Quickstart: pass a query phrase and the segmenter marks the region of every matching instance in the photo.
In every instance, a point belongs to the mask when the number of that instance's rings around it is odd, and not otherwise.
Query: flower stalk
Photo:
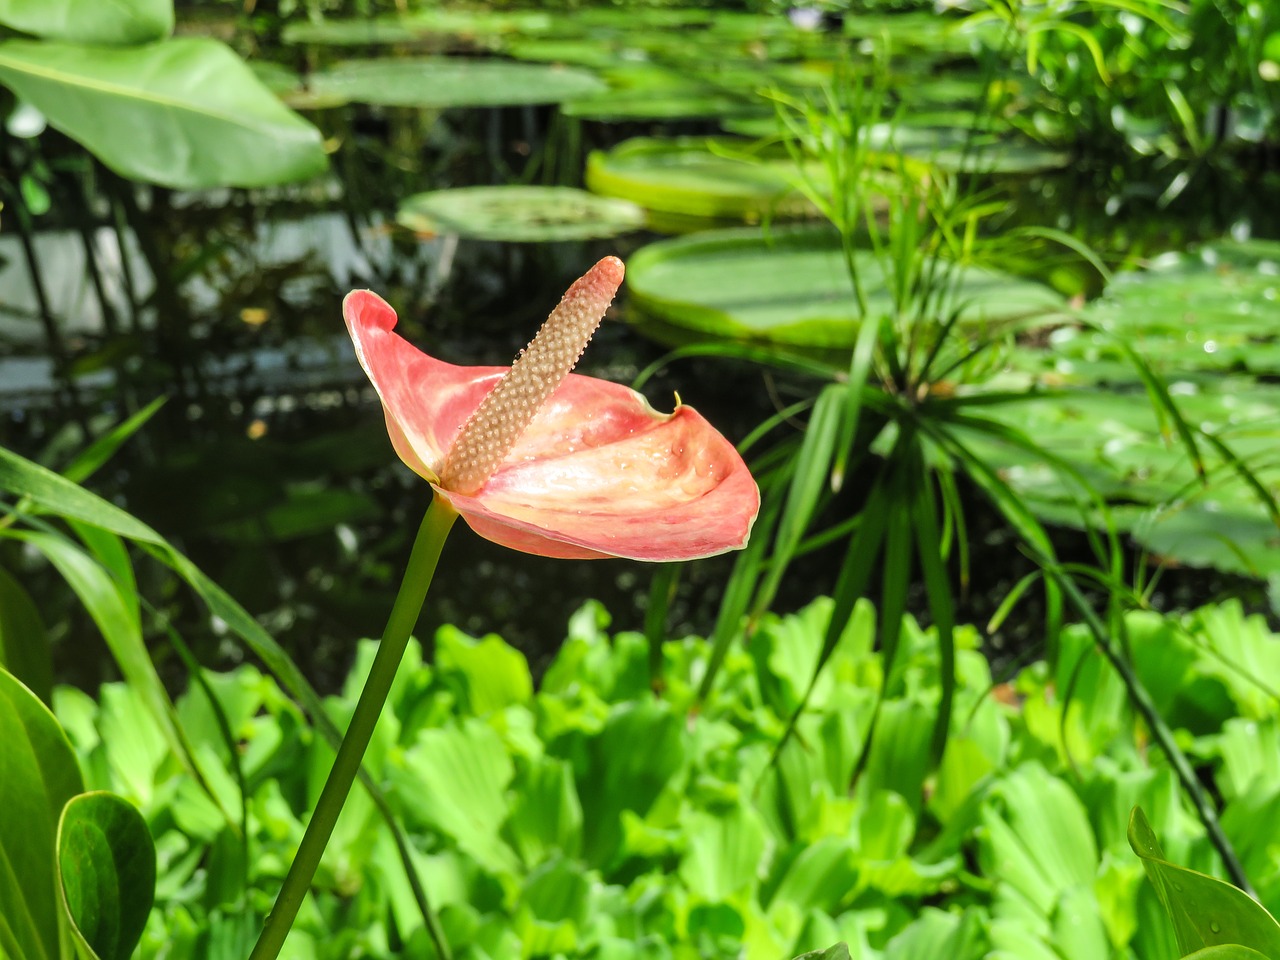
[[[250,960],[275,960],[297,915],[352,786],[422,608],[446,538],[458,515],[444,498],[434,496],[420,526],[411,554],[371,669],[332,768],[274,906],[250,956]]]

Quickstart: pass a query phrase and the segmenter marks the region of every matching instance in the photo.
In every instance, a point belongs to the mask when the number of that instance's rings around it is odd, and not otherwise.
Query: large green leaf
[[[94,153],[103,163],[123,176],[177,188],[271,185],[308,178],[323,172],[327,165],[319,131],[280,103],[228,46],[206,38],[182,38],[138,47],[110,48],[19,40],[0,42],[0,81],[45,113],[50,123]]]
[[[546,242],[610,237],[640,228],[645,224],[644,210],[627,200],[601,197],[572,187],[508,186],[467,187],[416,194],[401,201],[396,214],[397,222],[411,230],[428,234],[454,234],[468,238],[514,242]]]
[[[309,76],[307,90],[290,96],[288,101],[300,105],[334,106],[354,102],[391,106],[448,108],[453,107],[485,107],[553,103],[603,89],[604,84],[591,73],[575,69],[488,59],[436,57],[417,58],[350,60]]]
[[[1141,808],[1135,806],[1130,817],[1128,836],[1131,847],[1141,859],[1149,877],[1172,921],[1180,950],[1186,955],[1207,947],[1237,945],[1255,950],[1267,957],[1280,957],[1280,924],[1258,903],[1242,891],[1223,881],[1171,863],[1166,860],[1157,838]]]
[[[0,0],[0,22],[17,30],[52,40],[100,44],[139,44],[169,36],[174,26],[174,0]]]
[[[21,681],[46,704],[51,704],[52,684],[52,660],[48,637],[37,608],[29,595],[4,569],[0,568],[0,665]]]
[[[99,960],[129,960],[145,926],[154,897],[156,877],[156,852],[147,824],[136,808],[116,795],[101,791],[82,794],[66,803],[58,827],[57,844],[62,900],[73,926],[73,932],[81,946]]]
[[[646,315],[695,337],[764,341],[787,346],[845,350],[854,347],[861,316],[851,288],[838,236],[830,230],[808,228],[792,230],[731,230],[705,233],[651,244],[633,256],[628,265],[628,284],[634,305]],[[935,319],[941,320],[957,309],[966,323],[997,323],[1058,312],[1062,307],[1061,299],[1048,287],[991,270],[974,267],[960,269],[957,287],[935,301]],[[857,256],[869,314],[892,315],[893,305],[879,259],[865,251]]]
[[[0,954],[22,960],[57,960],[62,954],[56,898],[55,843],[57,820],[65,803],[84,789],[81,774],[69,743],[51,712],[34,694],[4,670],[0,669],[0,792]]]

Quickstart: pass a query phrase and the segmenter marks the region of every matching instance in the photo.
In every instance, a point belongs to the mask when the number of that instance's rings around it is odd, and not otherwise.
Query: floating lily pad
[[[870,131],[869,144],[876,149],[891,151],[926,161],[932,166],[948,172],[1010,173],[1025,174],[1060,168],[1066,165],[1071,157],[1066,153],[1049,149],[1024,138],[977,132],[962,126],[925,126],[918,123],[895,124],[879,124]]]
[[[560,63],[601,70],[611,67],[629,55],[643,55],[642,51],[631,45],[585,37],[534,37],[513,39],[505,47],[505,52],[516,59],[546,63]]]
[[[706,233],[651,244],[630,259],[628,278],[632,302],[644,315],[702,338],[762,341],[794,347],[843,350],[853,346],[860,316],[836,234],[826,229],[805,228],[794,230],[731,230]],[[960,283],[938,303],[939,317],[958,309],[963,321],[998,323],[1058,312],[1063,301],[1048,287],[987,269],[967,268],[960,271]],[[888,313],[892,306],[878,258],[863,252],[857,257],[869,311]]]
[[[848,14],[844,17],[842,27],[844,35],[865,40],[887,40],[891,52],[901,52],[905,49],[961,55],[969,53],[975,40],[981,32],[959,19],[948,19],[931,10],[912,13],[864,13]]]
[[[754,91],[769,80],[761,68],[719,72],[712,77],[696,69],[683,70],[644,61],[615,67],[601,72],[608,83],[608,89],[587,94],[564,103],[562,110],[567,115],[607,122],[640,119],[712,118],[772,114],[772,107]]]
[[[306,95],[290,96],[290,104],[335,105],[354,101],[389,106],[440,108],[498,106],[555,103],[604,91],[605,84],[593,74],[573,68],[478,58],[427,57],[351,60],[310,76]]]
[[[282,38],[285,43],[336,46],[407,43],[433,37],[445,36],[463,40],[513,33],[543,33],[552,29],[552,16],[539,11],[499,12],[482,8],[470,9],[451,8],[425,10],[408,15],[371,18],[333,18],[289,24],[283,31]]]
[[[1086,388],[989,407],[985,414],[1017,428],[1072,465],[1095,492],[1114,503],[1111,520],[1138,543],[1165,560],[1193,566],[1207,566],[1260,577],[1280,570],[1280,532],[1252,488],[1205,440],[1199,443],[1209,483],[1200,483],[1186,448],[1160,421],[1140,383],[1126,387]],[[1175,400],[1187,420],[1223,440],[1266,488],[1280,488],[1280,467],[1272,453],[1280,444],[1280,388],[1243,379],[1206,378],[1204,389],[1185,381],[1175,384]],[[976,432],[965,439],[971,450],[1000,471],[1006,482],[1019,491],[1042,519],[1073,526],[1102,521],[1080,505],[1084,490],[1029,453]]]
[[[316,21],[302,21],[286,25],[281,36],[283,43],[336,46],[355,46],[412,42],[421,38],[423,34],[400,20],[387,18],[327,19]]]
[[[629,201],[596,196],[585,191],[563,187],[517,186],[459,188],[418,194],[402,202],[397,212],[397,222],[411,230],[432,234],[447,233],[478,239],[514,242],[541,242],[608,237],[637,229],[645,224],[645,211]]]
[[[722,155],[725,150],[746,151],[746,142],[690,138],[663,139],[635,138],[606,151],[593,151],[588,160],[586,176],[587,187],[598,194],[630,200],[654,212],[701,218],[758,221],[766,216],[787,217],[817,214],[810,202],[791,187],[796,165],[787,155],[775,152],[746,160]]]
[[[1065,331],[1056,338],[1055,351],[1059,360],[1084,365],[1113,361],[1123,357],[1119,336],[1164,375],[1174,377],[1193,371],[1244,371],[1272,375],[1280,373],[1280,242],[1251,241],[1243,243],[1220,242],[1188,253],[1169,253],[1156,258],[1146,270],[1122,273],[1114,279],[1101,299],[1090,305],[1084,316],[1102,331],[1086,329]]]

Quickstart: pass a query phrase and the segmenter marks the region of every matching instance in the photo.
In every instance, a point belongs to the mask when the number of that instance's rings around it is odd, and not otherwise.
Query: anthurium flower
[[[618,557],[665,561],[709,556],[745,546],[759,507],[759,490],[736,449],[692,408],[678,403],[673,414],[657,413],[638,392],[619,384],[570,373],[624,278],[622,261],[612,257],[602,260],[572,286],[531,343],[511,367],[456,366],[425,355],[393,331],[398,318],[392,308],[372,291],[354,291],[345,298],[342,310],[359,359],[381,399],[392,444],[403,461],[426,480],[479,535],[505,546],[538,555],[566,558]]]

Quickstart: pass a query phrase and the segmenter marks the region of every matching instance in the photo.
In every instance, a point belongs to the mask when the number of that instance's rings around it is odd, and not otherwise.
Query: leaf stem
[[[419,528],[403,578],[369,674],[327,780],[273,908],[251,954],[249,960],[275,960],[293,924],[354,781],[423,604],[445,540],[457,514],[444,499],[434,497]]]

